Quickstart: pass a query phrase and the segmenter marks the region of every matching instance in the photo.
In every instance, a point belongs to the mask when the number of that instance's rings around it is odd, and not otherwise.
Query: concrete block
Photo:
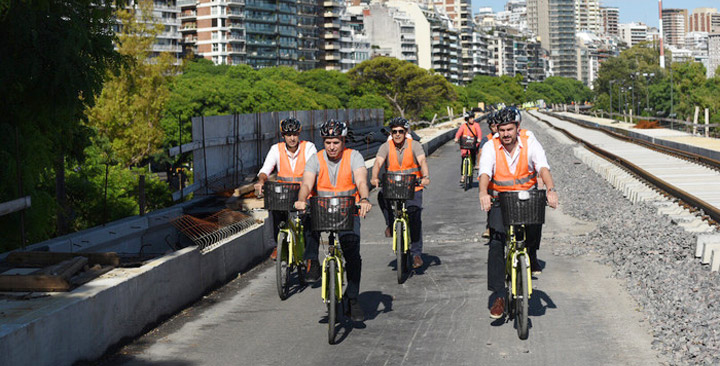
[[[701,261],[702,264],[709,264],[710,262],[710,257],[713,249],[720,249],[720,242],[710,242],[705,244],[702,254]]]
[[[703,253],[705,249],[705,245],[709,243],[720,243],[720,234],[708,234],[704,235],[697,235],[696,248],[695,257],[699,258],[702,257]]]
[[[710,265],[711,272],[716,272],[720,270],[720,249],[713,249],[711,254]]]

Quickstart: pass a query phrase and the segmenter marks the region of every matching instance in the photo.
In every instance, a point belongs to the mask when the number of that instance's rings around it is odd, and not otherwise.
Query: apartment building
[[[687,32],[688,18],[687,9],[670,9],[662,9],[663,34],[667,44],[680,48],[684,48],[685,34]]]
[[[554,75],[573,78],[577,77],[577,63],[575,31],[575,0],[527,0],[528,23],[530,30],[539,36],[543,48],[549,51]]]
[[[628,48],[634,46],[639,43],[647,41],[647,37],[648,27],[644,24],[640,22],[636,23],[619,24],[618,28],[620,39],[626,44]]]
[[[340,50],[341,58],[340,63],[341,67],[341,71],[346,72],[356,66],[360,63],[370,58],[371,51],[370,40],[365,34],[362,11],[361,7],[356,7],[354,12],[349,8],[341,17],[342,24],[340,30]]]
[[[297,53],[298,57],[297,68],[302,71],[319,68],[321,63],[320,56],[320,46],[322,34],[320,24],[323,19],[319,16],[321,7],[317,0],[297,0]]]
[[[418,52],[415,45],[416,41],[415,25],[412,19],[403,11],[397,7],[390,6],[385,4],[373,3],[368,6],[363,12],[363,18],[364,30],[371,44],[372,52],[371,56],[386,56],[393,57],[415,63],[418,63]]]
[[[593,32],[597,34],[604,30],[603,27],[601,14],[599,0],[575,0],[575,22],[576,32],[586,31]]]
[[[687,20],[689,21],[688,32],[704,32],[711,33],[711,23],[712,15],[718,13],[716,8],[695,8]]]
[[[615,7],[601,7],[600,12],[602,20],[602,29],[604,33],[609,36],[618,36],[619,8]]]
[[[708,53],[707,78],[718,76],[717,71],[720,66],[720,33],[715,33],[708,36]]]

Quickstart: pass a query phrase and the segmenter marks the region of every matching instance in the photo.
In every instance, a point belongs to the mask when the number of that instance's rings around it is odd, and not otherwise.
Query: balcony
[[[181,46],[177,45],[159,45],[155,44],[152,48],[154,52],[170,52],[177,53],[181,52]]]
[[[231,10],[227,12],[227,16],[230,18],[236,18],[234,19],[240,18],[244,18],[245,16],[243,11],[241,10]]]
[[[245,5],[246,9],[254,9],[272,11],[276,11],[277,9],[276,5],[260,1],[254,0],[248,0]]]
[[[275,14],[271,15],[254,15],[250,13],[246,16],[246,21],[252,22],[265,23],[269,23],[273,24],[277,22],[277,17]]]
[[[197,36],[190,36],[183,38],[183,42],[186,44],[192,44],[196,42],[198,38]]]
[[[327,20],[324,24],[324,28],[327,29],[339,29],[341,25],[340,26],[340,22],[327,22]]]
[[[181,33],[185,33],[196,32],[197,30],[196,24],[194,23],[190,24],[183,25],[183,26],[180,30]]]
[[[227,52],[231,55],[243,55],[246,53],[244,49],[242,47],[239,47],[235,48],[229,48]]]
[[[178,7],[191,6],[196,6],[196,5],[198,1],[196,0],[177,0],[177,5]]]
[[[338,44],[332,43],[325,43],[323,48],[326,50],[339,50],[340,48]]]
[[[277,33],[277,28],[274,26],[261,27],[254,24],[249,24],[246,28],[246,33],[267,34],[273,35]]]
[[[340,7],[344,5],[341,2],[332,0],[326,0],[324,1],[323,2],[323,6],[326,7]]]
[[[339,39],[340,37],[339,32],[335,31],[333,32],[328,32],[324,33],[323,38],[326,39]]]
[[[247,39],[246,41],[246,45],[251,46],[260,46],[271,47],[275,47],[277,44],[275,40],[271,40],[253,39]]]
[[[194,10],[190,11],[186,11],[179,14],[178,19],[181,20],[193,19],[196,18],[196,11]]]
[[[226,26],[230,29],[243,29],[245,28],[243,23],[241,22],[231,22]]]

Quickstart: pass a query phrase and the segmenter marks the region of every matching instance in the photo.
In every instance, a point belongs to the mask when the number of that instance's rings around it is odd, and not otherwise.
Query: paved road
[[[130,366],[199,365],[490,365],[656,365],[660,360],[650,346],[651,338],[634,303],[616,280],[609,278],[610,270],[588,258],[554,257],[548,247],[562,244],[563,238],[592,230],[592,224],[578,222],[557,211],[549,212],[540,259],[545,261],[545,271],[535,281],[530,315],[531,325],[529,340],[518,340],[513,324],[489,319],[486,279],[487,247],[479,235],[484,229],[485,215],[478,210],[477,188],[465,193],[458,186],[459,155],[455,146],[448,144],[439,149],[429,160],[433,182],[426,192],[424,217],[426,267],[398,286],[392,264],[394,259],[379,211],[375,210],[362,223],[363,276],[360,296],[368,320],[347,327],[339,332],[340,344],[327,345],[325,314],[318,288],[304,288],[284,302],[278,299],[275,288],[273,263],[269,261],[227,285],[97,364]]]

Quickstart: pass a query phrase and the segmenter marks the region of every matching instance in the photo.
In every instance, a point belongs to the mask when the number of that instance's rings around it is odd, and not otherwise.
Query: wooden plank
[[[67,281],[77,272],[81,270],[88,262],[87,258],[79,256],[69,260],[64,261],[59,264],[49,267],[45,270],[43,270],[44,273],[50,275],[58,276]]]
[[[76,253],[58,252],[34,252],[13,252],[8,255],[6,262],[16,267],[44,267],[56,264],[80,256],[88,258],[88,263],[91,267],[96,264],[105,265],[111,265],[117,267],[120,263],[120,259],[117,253],[112,252],[102,253],[86,253],[80,252]]]
[[[71,288],[69,282],[57,276],[41,275],[0,275],[0,291],[67,291]]]
[[[0,216],[8,214],[25,209],[31,207],[31,196],[27,196],[25,197],[2,203],[0,203]]]
[[[79,286],[88,282],[110,271],[115,268],[112,266],[102,266],[98,264],[94,266],[88,270],[81,273],[74,277],[72,277],[70,281],[73,287]]]

